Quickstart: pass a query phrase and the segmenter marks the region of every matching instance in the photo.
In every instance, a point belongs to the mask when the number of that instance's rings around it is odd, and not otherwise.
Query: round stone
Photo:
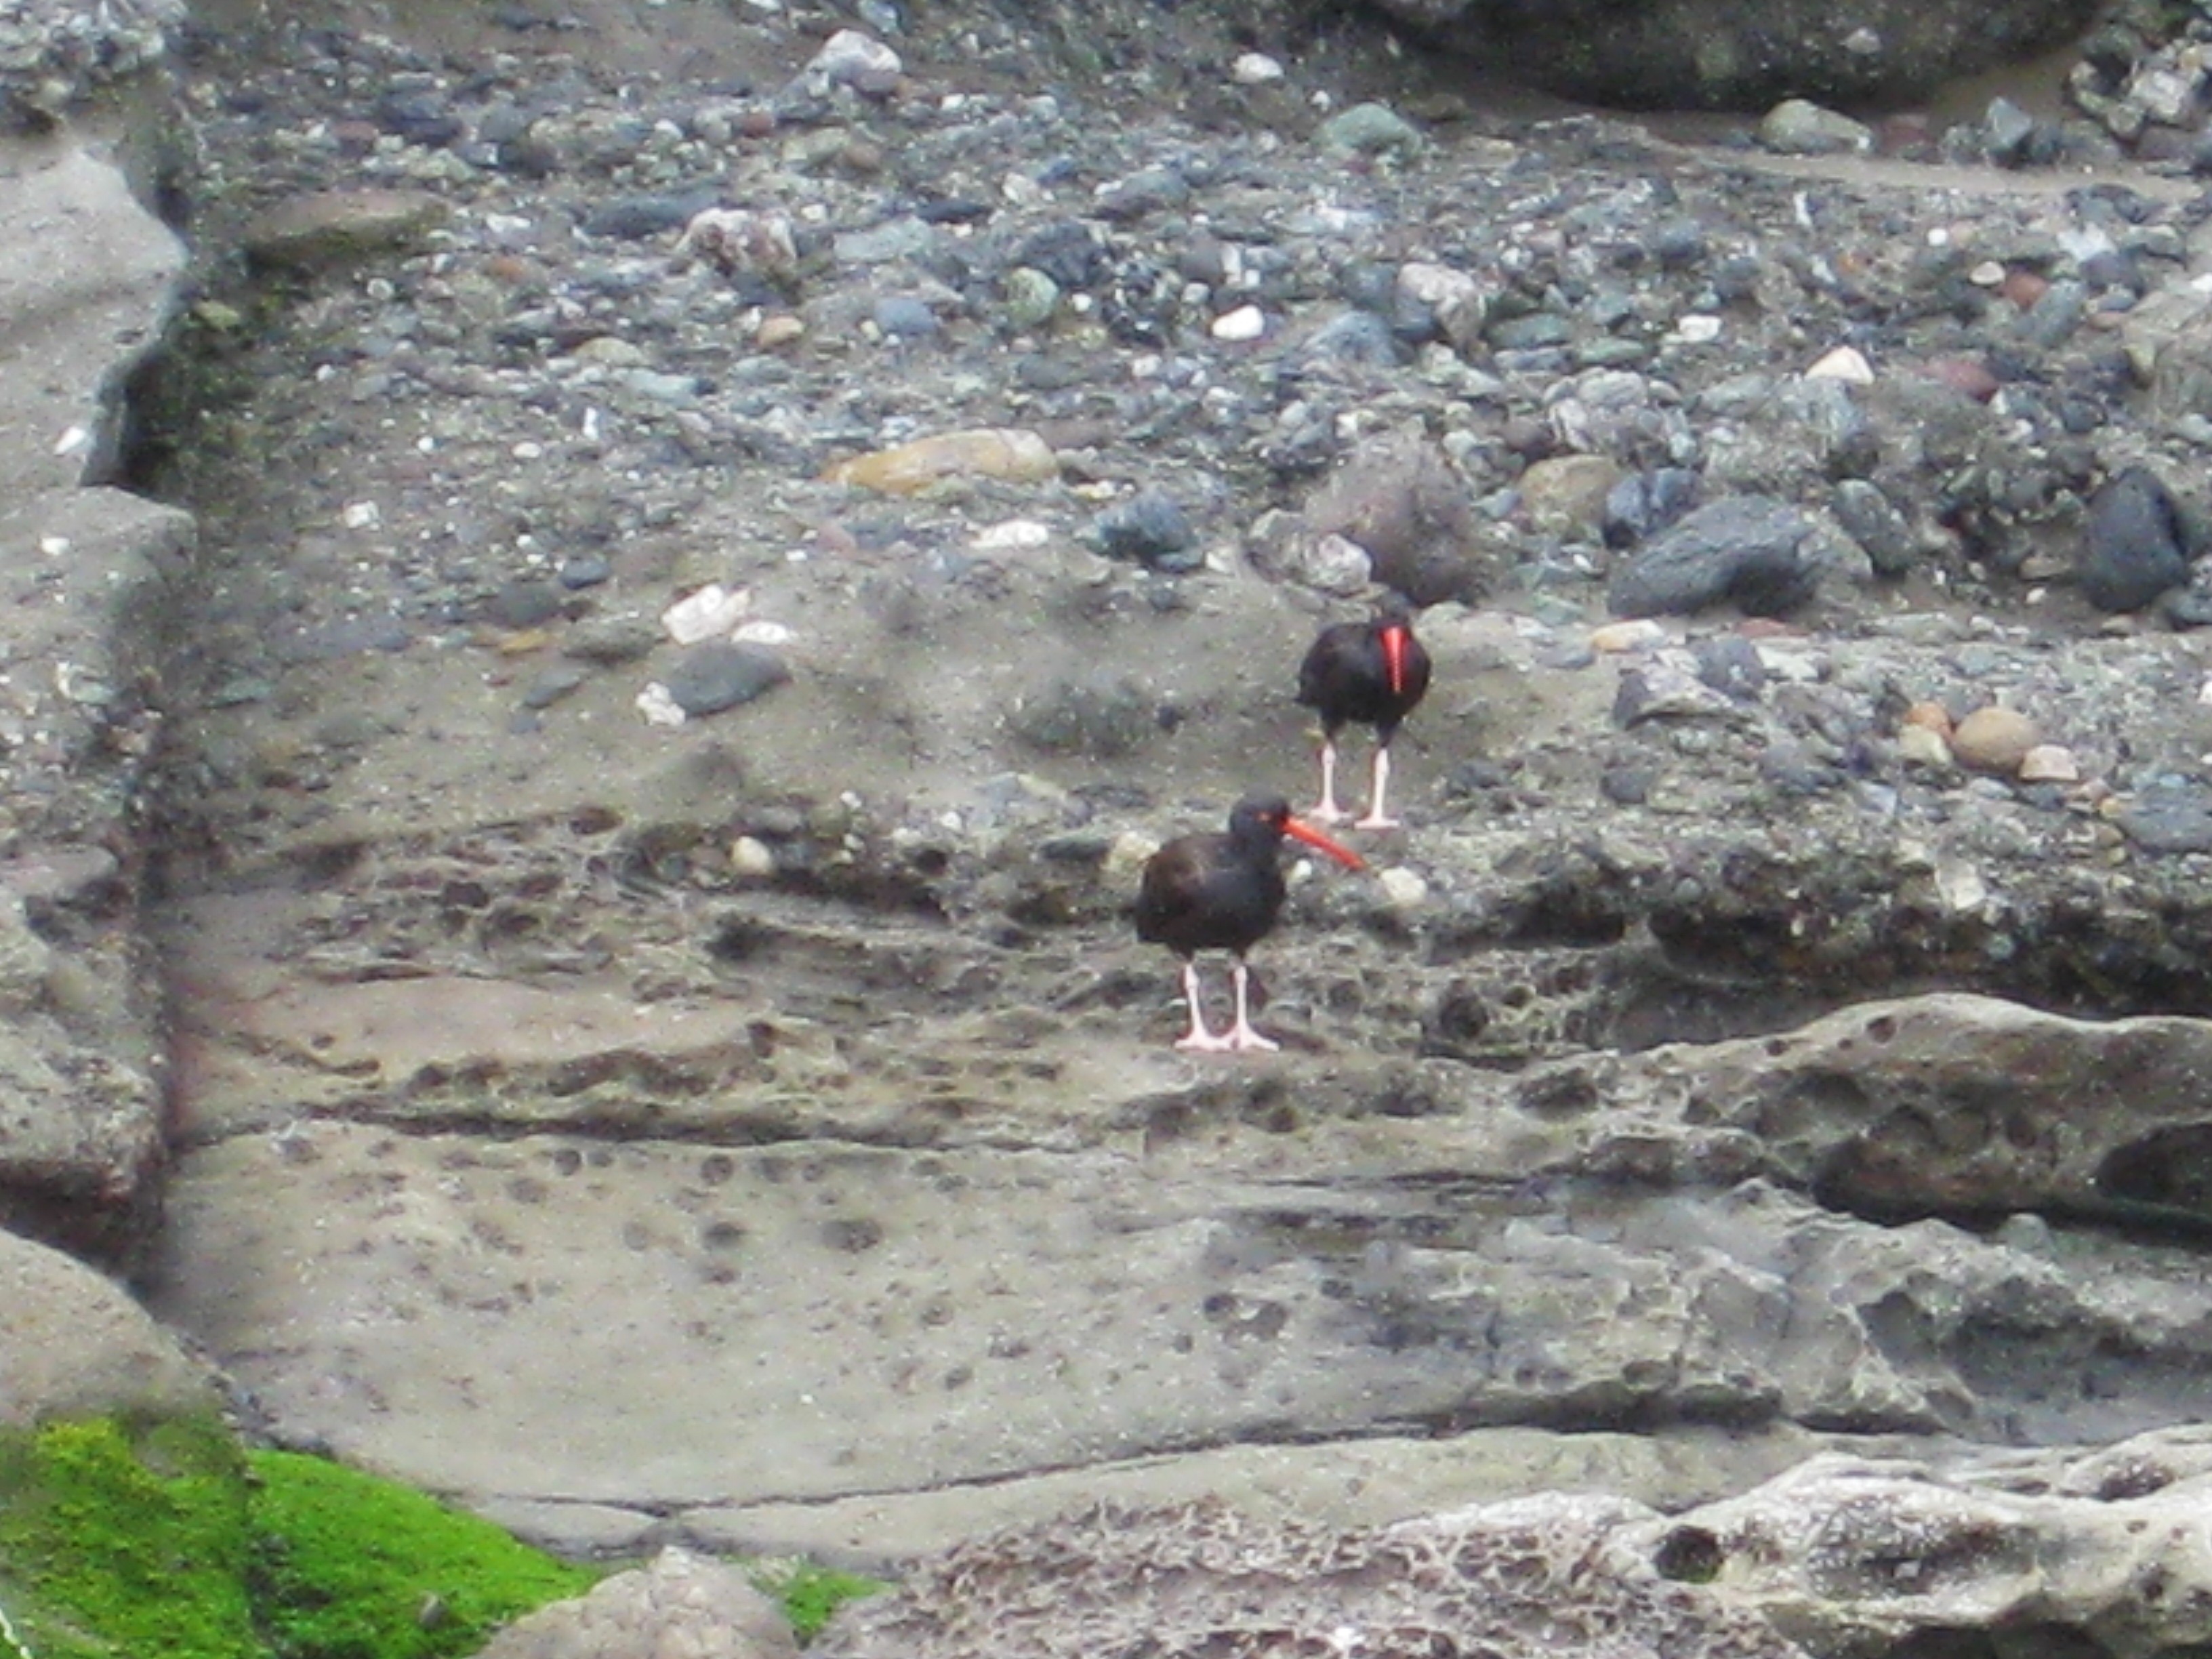
[[[1950,746],[1960,764],[1974,770],[2001,776],[2018,776],[2025,757],[2041,742],[2041,734],[2033,720],[2017,710],[1990,704],[1973,711],[1960,721],[1951,738]]]

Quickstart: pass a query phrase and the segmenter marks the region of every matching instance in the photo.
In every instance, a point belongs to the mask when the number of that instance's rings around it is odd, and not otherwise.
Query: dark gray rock
[[[604,204],[587,214],[578,228],[585,235],[622,240],[640,240],[684,228],[695,216],[716,204],[714,191],[691,191],[675,195],[657,195],[625,198]]]
[[[2184,529],[2177,505],[2163,483],[2145,467],[2130,467],[2106,482],[2089,500],[2077,570],[2078,582],[2086,599],[2100,610],[2118,613],[2141,609],[2188,579],[2188,564]]]
[[[1773,498],[1736,495],[1698,508],[1616,570],[1608,588],[1607,603],[1614,614],[1630,617],[1692,613],[1723,601],[1733,602],[1748,614],[1779,617],[1805,605],[1817,590],[1818,574],[1802,550],[1813,525],[1798,509]]]
[[[780,654],[768,647],[744,642],[712,641],[691,647],[665,680],[671,696],[687,715],[696,717],[714,714],[754,701],[790,678],[789,668]]]
[[[1099,514],[1091,526],[1091,535],[1099,550],[1110,557],[1133,561],[1170,574],[1193,570],[1203,563],[1202,556],[1194,549],[1194,532],[1181,505],[1162,489],[1148,486]]]
[[[1863,478],[1847,478],[1838,483],[1831,505],[1839,523],[1866,555],[1874,570],[1880,575],[1894,577],[1906,574],[1915,563],[1916,543],[1910,525],[1878,485]]]
[[[2212,853],[2212,791],[2191,786],[2172,785],[2142,790],[2119,814],[2117,821],[2130,840],[2145,851],[2156,854]]]
[[[1682,518],[1695,504],[1698,484],[1698,475],[1685,467],[1663,467],[1621,478],[1608,493],[1602,509],[1601,533],[1607,546],[1622,550],[1648,538]]]

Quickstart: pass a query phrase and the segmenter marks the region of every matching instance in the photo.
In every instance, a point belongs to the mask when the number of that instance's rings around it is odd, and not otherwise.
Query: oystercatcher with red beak
[[[1391,614],[1371,622],[1339,623],[1323,629],[1313,642],[1300,667],[1297,702],[1318,712],[1322,724],[1321,799],[1309,815],[1318,823],[1338,823],[1346,816],[1335,800],[1336,737],[1346,723],[1372,724],[1376,732],[1369,805],[1354,828],[1384,829],[1398,827],[1385,810],[1390,745],[1401,722],[1422,700],[1429,686],[1432,664],[1402,614]]]
[[[1200,1052],[1273,1050],[1280,1046],[1249,1024],[1247,951],[1274,927],[1287,892],[1278,860],[1285,836],[1297,839],[1355,870],[1365,867],[1360,857],[1292,814],[1287,801],[1277,795],[1253,794],[1240,801],[1230,814],[1226,833],[1189,834],[1170,841],[1155,852],[1145,866],[1134,914],[1139,939],[1166,945],[1183,959],[1182,979],[1191,1027],[1175,1046]],[[1208,948],[1232,951],[1233,1022],[1223,1033],[1209,1030],[1201,1005],[1195,954]]]

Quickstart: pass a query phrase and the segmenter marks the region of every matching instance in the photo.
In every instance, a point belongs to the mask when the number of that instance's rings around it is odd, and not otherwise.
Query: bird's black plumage
[[[1286,885],[1279,864],[1282,842],[1289,835],[1318,848],[1352,868],[1362,867],[1358,856],[1294,817],[1286,800],[1279,795],[1253,794],[1237,803],[1224,832],[1190,834],[1167,842],[1146,861],[1133,913],[1139,939],[1166,945],[1184,959],[1183,991],[1192,1024],[1178,1046],[1198,1050],[1269,1048],[1276,1045],[1252,1029],[1249,1021],[1247,951],[1273,928],[1285,899]],[[1206,1026],[1193,957],[1208,948],[1230,951],[1237,957],[1231,972],[1236,1017],[1228,1031],[1218,1036]]]
[[[1145,866],[1136,909],[1137,933],[1141,941],[1163,944],[1186,957],[1203,949],[1225,949],[1243,954],[1273,928],[1287,892],[1278,860],[1291,810],[1283,798],[1255,795],[1239,802],[1230,816],[1228,831],[1182,836],[1163,845]]]
[[[1401,724],[1427,693],[1432,662],[1403,615],[1389,614],[1372,621],[1337,623],[1322,629],[1300,665],[1297,702],[1318,712],[1322,724],[1321,799],[1311,812],[1319,822],[1334,823],[1345,816],[1335,800],[1336,737],[1345,725],[1355,722],[1372,725],[1376,733],[1368,809],[1358,827],[1381,829],[1396,826],[1385,810],[1390,746]]]
[[[1389,744],[1400,725],[1426,695],[1431,674],[1431,659],[1403,617],[1387,617],[1377,621],[1337,623],[1322,629],[1301,664],[1297,702],[1316,711],[1329,738],[1350,722],[1376,726],[1379,744]],[[1389,635],[1395,631],[1398,636],[1395,669]]]

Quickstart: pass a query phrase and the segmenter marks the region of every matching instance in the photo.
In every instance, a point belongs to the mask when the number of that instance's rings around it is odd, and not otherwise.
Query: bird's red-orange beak
[[[1383,628],[1380,636],[1384,655],[1389,690],[1394,696],[1403,696],[1405,687],[1407,650],[1409,641],[1409,631],[1401,625],[1394,624]]]
[[[1330,856],[1351,869],[1362,870],[1365,868],[1364,861],[1358,855],[1314,826],[1294,817],[1285,821],[1284,829],[1285,834]]]

